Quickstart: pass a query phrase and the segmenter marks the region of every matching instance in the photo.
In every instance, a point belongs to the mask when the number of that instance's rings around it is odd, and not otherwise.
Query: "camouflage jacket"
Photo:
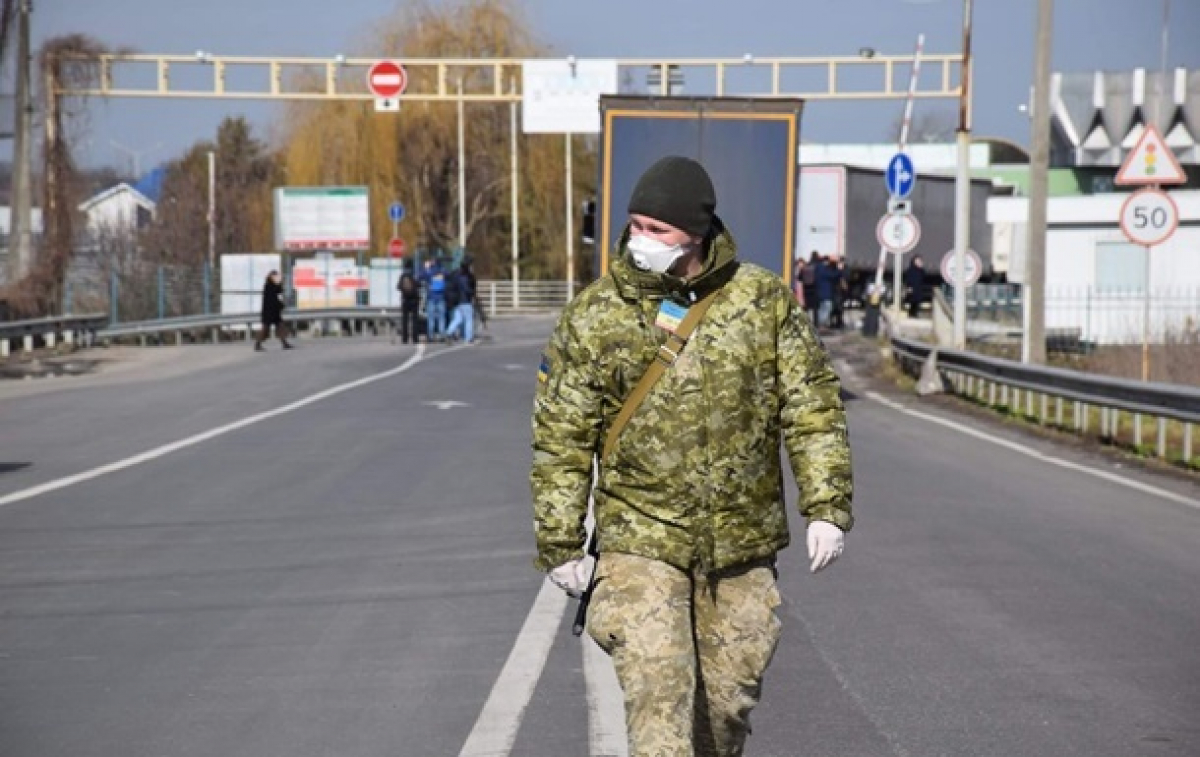
[[[800,306],[779,277],[759,267],[737,262],[734,239],[719,224],[702,274],[691,281],[635,270],[624,253],[628,230],[621,240],[610,273],[585,289],[564,309],[541,363],[532,421],[534,455],[531,476],[539,570],[547,570],[582,555],[589,493],[594,495],[600,550],[642,555],[681,567],[716,570],[771,556],[789,543],[779,448],[782,440],[801,491],[800,508],[806,519],[829,521],[846,530],[853,525],[851,459],[838,379]],[[593,488],[593,461],[621,407],[668,335],[655,324],[663,300],[697,301],[715,287],[723,287],[674,365],[664,374],[626,426]]]

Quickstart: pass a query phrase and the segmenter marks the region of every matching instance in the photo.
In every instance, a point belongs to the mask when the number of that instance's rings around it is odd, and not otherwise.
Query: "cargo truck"
[[[887,210],[889,195],[882,170],[839,165],[811,165],[800,168],[798,211],[799,225],[795,252],[798,259],[808,260],[814,252],[825,256],[836,254],[846,261],[851,300],[860,300],[866,284],[873,280],[879,259],[880,246],[876,232],[879,220]],[[932,284],[941,282],[939,270],[942,258],[954,249],[955,178],[949,175],[922,175],[917,165],[918,178],[908,200],[911,212],[919,221],[921,233],[917,246],[903,257],[903,267],[917,254],[923,258],[928,281]],[[982,259],[984,281],[992,275],[992,231],[987,222],[987,201],[995,191],[990,179],[974,179],[972,183],[970,197],[970,246]],[[888,253],[885,270],[891,271],[895,255]],[[885,277],[885,286],[891,287],[891,274]]]

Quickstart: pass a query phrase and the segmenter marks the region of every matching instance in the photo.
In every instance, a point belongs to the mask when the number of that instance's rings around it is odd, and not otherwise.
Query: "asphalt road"
[[[545,318],[493,323],[490,342],[471,348],[414,349],[375,339],[309,341],[292,353],[253,354],[239,344],[137,354],[99,376],[0,386],[0,752],[3,757],[357,755],[573,757],[620,753],[595,732],[606,690],[568,629],[574,608],[548,592],[533,569],[527,481],[530,405],[538,354],[552,322]],[[912,397],[881,397],[846,369],[860,519],[841,562],[817,577],[807,575],[801,538],[780,559],[785,628],[747,754],[753,757],[933,755],[1200,756],[1200,487],[1127,471],[1006,429],[981,429],[1051,461],[907,413],[895,406],[954,419]],[[1088,471],[1132,476],[1163,494],[1122,485]]]

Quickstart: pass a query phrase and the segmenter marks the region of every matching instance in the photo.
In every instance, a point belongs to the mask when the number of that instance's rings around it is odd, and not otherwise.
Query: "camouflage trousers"
[[[749,730],[749,714],[760,698],[762,677],[774,653],[782,625],[775,611],[780,603],[773,564],[764,561],[710,575],[682,571],[661,561],[611,552],[601,556],[587,626],[590,636],[611,656],[624,696],[630,757],[741,757]]]

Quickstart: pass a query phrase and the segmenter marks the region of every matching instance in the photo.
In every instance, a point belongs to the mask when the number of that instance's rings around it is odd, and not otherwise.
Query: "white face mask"
[[[627,246],[635,266],[642,270],[658,273],[665,273],[686,252],[681,244],[669,245],[659,240],[644,236],[634,236],[629,239]]]

